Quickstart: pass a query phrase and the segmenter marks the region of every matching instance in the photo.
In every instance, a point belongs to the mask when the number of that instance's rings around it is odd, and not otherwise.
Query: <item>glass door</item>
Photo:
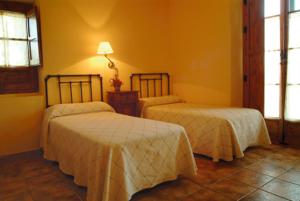
[[[286,141],[285,137],[288,136],[287,143],[293,143],[298,140],[300,145],[300,61],[300,0],[264,0],[264,37],[265,41],[264,48],[264,114],[268,124],[271,129],[275,130],[279,133],[283,133],[282,137],[282,141]]]
[[[264,90],[265,94],[264,95],[264,114],[266,118],[271,119],[278,119],[282,116],[280,115],[281,89],[281,29],[281,0],[265,0],[265,10],[264,14],[265,20],[265,42],[264,46],[265,51],[264,76],[265,83]]]
[[[286,109],[285,114],[286,120],[293,121],[300,121],[300,0],[290,0],[289,5],[288,17],[289,21],[288,28],[288,51],[287,74],[286,95]]]

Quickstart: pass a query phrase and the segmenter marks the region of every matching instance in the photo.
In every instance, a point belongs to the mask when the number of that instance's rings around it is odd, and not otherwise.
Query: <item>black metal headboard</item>
[[[93,95],[94,93],[94,87],[95,83],[94,80],[96,79],[100,86],[99,86],[95,88],[99,88],[98,91],[100,97],[100,101],[103,101],[103,80],[100,74],[82,74],[74,75],[76,74],[71,74],[69,75],[47,75],[45,78],[45,91],[46,103],[46,107],[50,107],[49,100],[50,96],[49,95],[49,83],[50,81],[54,82],[54,90],[58,90],[58,97],[59,101],[57,101],[61,104],[65,102],[63,100],[62,98],[63,92],[62,88],[63,86],[68,88],[67,92],[69,96],[69,102],[67,103],[74,103],[74,94],[73,92],[75,85],[78,89],[79,98],[78,102],[82,102],[80,103],[86,102],[84,96],[85,93],[84,89],[88,90],[88,101],[94,101]]]
[[[170,77],[168,73],[136,73],[131,75],[130,77],[131,91],[137,89],[139,90],[139,94],[140,98],[147,97],[149,97],[151,92],[150,93],[150,88],[154,89],[152,94],[155,98],[157,96],[170,95]],[[144,85],[146,89],[146,90],[142,90]],[[146,96],[144,95],[143,91],[145,91]],[[164,95],[164,88],[165,89],[165,93]],[[138,86],[138,87],[135,86],[139,85]]]

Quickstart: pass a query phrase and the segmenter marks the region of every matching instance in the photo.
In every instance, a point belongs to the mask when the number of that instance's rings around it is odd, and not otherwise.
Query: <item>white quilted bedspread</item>
[[[59,165],[63,172],[74,176],[74,180],[76,184],[88,187],[88,201],[122,201],[129,200],[133,194],[143,189],[151,187],[163,182],[176,179],[179,175],[187,177],[193,177],[196,173],[196,167],[191,147],[184,129],[180,126],[172,124],[121,115],[107,111],[57,116],[47,120],[45,125],[42,143],[45,153],[45,157],[50,160],[58,161]]]
[[[147,107],[143,109],[143,118],[152,119],[179,124],[184,127],[187,133],[194,152],[195,153],[202,154],[213,158],[214,161],[221,159],[228,161],[232,161],[234,156],[240,158],[244,156],[243,152],[247,147],[259,145],[268,145],[271,143],[264,119],[259,111],[253,109],[237,108],[214,108],[202,107],[198,105],[183,103],[175,103],[171,104],[166,104]]]

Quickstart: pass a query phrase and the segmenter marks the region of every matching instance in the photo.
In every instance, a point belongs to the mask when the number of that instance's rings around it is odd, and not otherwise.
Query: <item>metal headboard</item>
[[[103,101],[103,79],[100,74],[79,74],[61,75],[57,74],[59,75],[47,75],[44,80],[45,82],[45,86],[46,106],[47,108],[51,106],[49,103],[49,90],[48,88],[49,80],[54,79],[57,85],[56,86],[58,90],[59,94],[59,103],[61,104],[63,103],[62,96],[62,86],[66,86],[65,85],[69,87],[70,103],[74,102],[73,97],[74,99],[73,93],[73,89],[74,85],[75,85],[79,86],[80,92],[80,102],[82,103],[84,102],[83,91],[83,85],[88,85],[89,91],[89,99],[90,101],[94,101],[93,96],[93,81],[94,79],[98,79],[100,84],[100,100]]]
[[[142,86],[144,82],[146,86],[146,96],[147,97],[151,96],[150,95],[150,85],[153,84],[153,95],[156,96],[157,96],[157,91],[160,91],[159,96],[163,96],[164,95],[163,92],[164,81],[168,82],[167,83],[167,95],[170,95],[170,77],[168,73],[134,73],[136,74],[131,74],[130,79],[131,91],[134,90],[134,79],[138,79],[139,91],[140,98],[141,98],[145,97],[144,95],[143,97],[143,93]]]

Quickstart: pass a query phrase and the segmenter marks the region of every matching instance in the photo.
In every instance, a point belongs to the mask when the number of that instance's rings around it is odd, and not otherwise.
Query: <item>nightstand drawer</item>
[[[137,114],[138,96],[138,92],[136,91],[122,91],[118,92],[108,92],[107,95],[108,104],[110,104],[118,113],[134,116],[138,115]]]
[[[138,94],[136,93],[131,93],[133,94],[127,93],[117,93],[115,94],[109,98],[111,102],[115,102],[130,103],[137,102],[138,100]]]

